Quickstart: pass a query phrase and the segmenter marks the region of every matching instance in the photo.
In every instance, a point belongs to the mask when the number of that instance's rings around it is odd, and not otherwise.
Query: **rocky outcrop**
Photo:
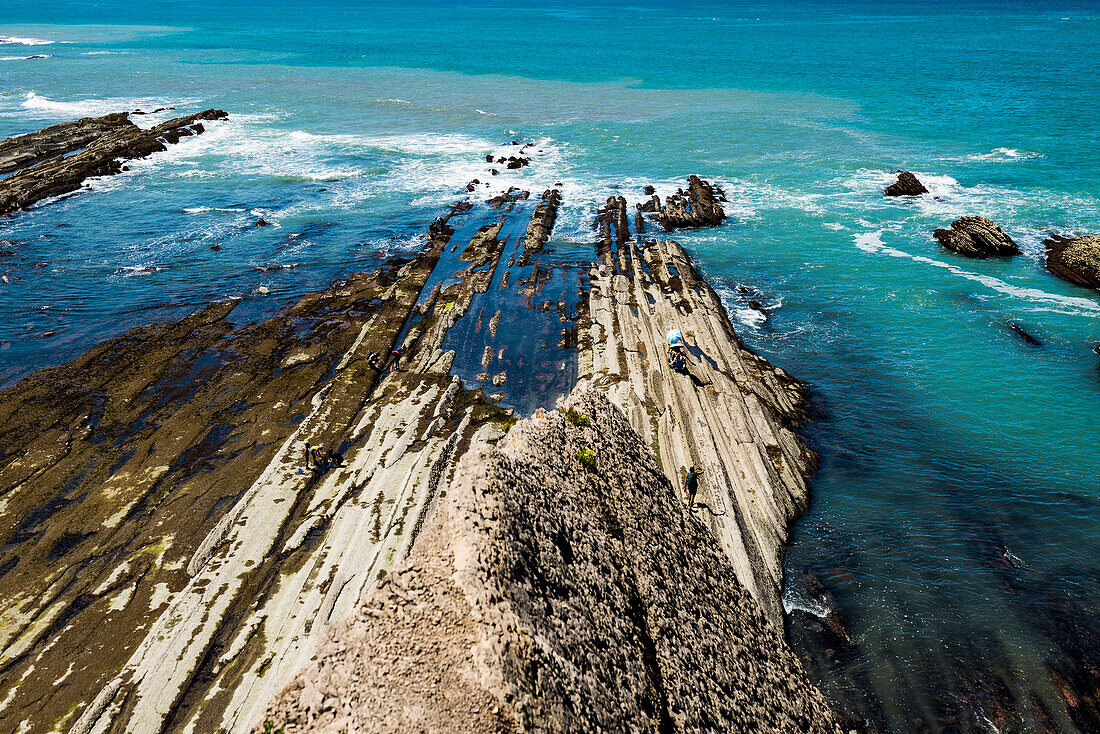
[[[808,505],[807,481],[817,459],[793,431],[805,415],[809,401],[805,389],[787,373],[741,347],[719,297],[699,275],[682,247],[673,241],[657,241],[641,246],[611,237],[600,248],[600,264],[590,272],[589,323],[580,338],[580,380],[602,387],[653,449],[668,478],[681,489],[690,465],[704,467],[697,500],[705,505],[701,517],[731,561],[741,583],[756,597],[773,623],[782,629],[782,556],[791,520]],[[672,372],[666,361],[665,334],[672,328],[680,329],[689,347],[687,374]]]
[[[137,126],[130,121],[126,113],[113,113],[101,117],[85,118],[72,122],[49,126],[39,131],[13,137],[0,142],[0,175],[5,175],[14,171],[81,149],[106,134],[123,130],[138,130]]]
[[[547,189],[542,195],[536,207],[523,239],[523,252],[516,260],[516,266],[526,266],[529,262],[532,255],[542,250],[548,240],[557,216],[557,211],[561,201],[561,195],[559,189]]]
[[[992,222],[984,217],[971,216],[957,219],[951,225],[951,229],[936,229],[933,233],[934,237],[944,246],[964,256],[975,258],[983,258],[991,256],[1011,256],[1020,254],[1020,250],[1014,241]]]
[[[900,171],[896,182],[888,186],[884,191],[884,195],[889,196],[914,196],[929,193],[928,189],[919,181],[913,173],[906,171]]]
[[[667,231],[679,228],[687,228],[717,226],[727,217],[718,200],[724,197],[720,189],[701,179],[695,175],[689,177],[688,192],[678,191],[675,195],[666,197],[665,202],[657,218]]]
[[[252,731],[285,728],[286,733],[354,731],[592,732],[597,731],[724,732],[734,731],[837,732],[833,715],[781,638],[740,584],[703,523],[689,515],[646,444],[603,394],[576,391],[560,412],[540,413],[512,428],[495,448],[481,447],[464,456],[439,511],[405,563],[395,569],[349,620],[335,628],[311,665],[267,707]]]
[[[125,160],[145,157],[155,152],[166,150],[167,145],[176,143],[183,137],[204,133],[203,121],[226,119],[227,113],[212,109],[167,121],[147,130],[142,130],[128,121],[111,126],[85,143],[80,150],[66,157],[55,156],[23,169],[0,181],[0,215],[26,208],[43,199],[70,193],[79,189],[85,180],[91,177],[117,174],[121,171]]]
[[[1046,267],[1053,274],[1069,282],[1088,287],[1100,289],[1100,235],[1074,238],[1053,237],[1044,241],[1046,248]]]

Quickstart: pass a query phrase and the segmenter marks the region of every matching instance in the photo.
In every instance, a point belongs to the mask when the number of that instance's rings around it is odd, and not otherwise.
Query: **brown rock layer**
[[[833,715],[775,629],[740,583],[704,525],[687,514],[647,446],[617,409],[599,393],[583,392],[566,401],[572,413],[540,413],[516,426],[493,448],[474,449],[461,460],[446,500],[411,554],[348,621],[335,629],[313,663],[270,705],[253,730],[259,733],[268,722],[294,732],[518,731],[531,732],[727,732],[731,731],[836,732]]]
[[[101,117],[85,118],[72,122],[50,126],[39,131],[13,137],[0,142],[0,176],[58,156],[67,154],[80,149],[104,135],[121,130],[139,129],[128,118],[127,113],[112,113]]]
[[[1100,237],[1095,235],[1069,239],[1055,237],[1044,241],[1047,248],[1046,265],[1050,272],[1063,279],[1075,284],[1093,288],[1100,289]]]
[[[1011,256],[1020,254],[1020,250],[1012,239],[990,220],[982,217],[973,216],[960,218],[952,222],[951,229],[936,229],[932,234],[944,246],[964,256],[975,258],[984,258],[990,256]]]
[[[928,189],[911,172],[903,171],[899,173],[897,181],[886,188],[884,192],[885,196],[914,196],[929,193]]]
[[[122,161],[145,157],[155,152],[166,150],[167,145],[176,143],[183,137],[204,133],[203,121],[226,119],[227,115],[224,111],[211,109],[195,114],[167,121],[145,131],[129,122],[112,127],[84,144],[83,149],[66,157],[53,157],[21,170],[0,181],[0,215],[26,208],[43,199],[68,193],[78,190],[86,179],[91,177],[118,174],[122,169]]]
[[[721,190],[693,174],[689,179],[689,184],[687,193],[681,191],[672,196],[666,197],[665,204],[658,215],[658,219],[668,232],[677,228],[688,228],[720,225],[726,216],[718,200],[723,196]]]

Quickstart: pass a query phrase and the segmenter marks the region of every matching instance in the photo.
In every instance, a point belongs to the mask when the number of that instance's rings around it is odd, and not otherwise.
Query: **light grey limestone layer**
[[[741,347],[719,297],[696,271],[682,246],[672,241],[658,241],[640,248],[630,241],[622,244],[591,271],[590,338],[581,340],[580,381],[604,390],[656,453],[666,475],[682,494],[688,466],[703,466],[697,502],[707,505],[693,511],[710,529],[744,585],[761,604],[770,620],[782,630],[782,556],[791,520],[807,505],[807,480],[816,459],[790,428],[806,411],[806,391],[787,373]],[[666,335],[673,328],[681,330],[689,350],[688,375],[674,373],[667,364]]]

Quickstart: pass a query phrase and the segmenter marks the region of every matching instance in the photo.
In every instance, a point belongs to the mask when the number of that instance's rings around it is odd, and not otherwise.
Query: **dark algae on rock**
[[[991,221],[983,217],[970,216],[960,218],[951,223],[951,229],[936,229],[933,233],[934,237],[944,246],[964,256],[975,258],[983,258],[991,256],[1011,256],[1020,254],[1020,250],[1013,240]]]

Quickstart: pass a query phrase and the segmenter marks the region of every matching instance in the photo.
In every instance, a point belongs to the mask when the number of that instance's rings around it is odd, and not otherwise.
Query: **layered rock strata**
[[[1100,236],[1086,236],[1070,239],[1056,237],[1043,241],[1046,248],[1046,267],[1053,274],[1069,282],[1088,287],[1100,289]]]
[[[203,121],[226,119],[227,115],[224,111],[212,109],[167,121],[144,131],[127,120],[98,126],[87,125],[82,128],[86,134],[82,147],[67,157],[53,155],[0,180],[0,216],[26,208],[46,198],[63,195],[78,190],[86,179],[96,176],[114,175],[122,171],[123,161],[143,157],[167,149],[167,145],[176,143],[183,137],[204,133]],[[16,137],[13,150],[20,150]]]
[[[265,711],[252,730],[298,732],[512,731],[839,732],[831,712],[782,639],[738,581],[704,525],[687,514],[647,444],[602,393],[575,391],[562,412],[541,413],[515,426],[494,448],[483,446],[464,456],[438,513],[411,554],[346,622],[334,628],[315,660]]]
[[[889,196],[918,196],[929,192],[927,188],[921,183],[913,173],[906,171],[900,171],[896,182],[888,186],[884,191],[884,195]]]
[[[741,347],[718,295],[697,272],[682,247],[673,241],[621,242],[614,238],[602,243],[600,263],[590,273],[589,321],[587,332],[581,336],[580,379],[607,392],[654,451],[663,470],[676,488],[683,488],[689,466],[703,467],[697,500],[706,506],[698,514],[729,558],[742,584],[757,598],[771,622],[782,629],[782,554],[788,535],[788,525],[808,504],[807,480],[817,459],[792,430],[804,417],[809,403],[805,389],[791,375]],[[666,333],[675,328],[683,333],[689,354],[687,374],[672,372],[666,359]]]
[[[934,237],[944,246],[964,256],[975,258],[983,258],[991,256],[1011,256],[1020,254],[1020,250],[1014,241],[995,224],[986,218],[974,216],[960,218],[951,223],[951,229],[936,229],[933,233]]]
[[[557,216],[557,211],[561,201],[561,195],[559,189],[548,189],[543,194],[537,204],[524,238],[523,252],[516,261],[516,265],[523,266],[528,265],[532,255],[542,250],[550,236]]]
[[[658,220],[667,231],[679,228],[689,228],[719,225],[726,216],[719,202],[725,198],[722,190],[693,174],[689,179],[687,192],[680,190],[674,195],[666,197],[664,205],[657,216]]]
[[[0,175],[4,175],[58,156],[69,154],[86,146],[104,135],[126,129],[137,128],[128,118],[127,113],[112,113],[101,117],[85,118],[76,121],[50,126],[39,131],[13,137],[0,142]]]

